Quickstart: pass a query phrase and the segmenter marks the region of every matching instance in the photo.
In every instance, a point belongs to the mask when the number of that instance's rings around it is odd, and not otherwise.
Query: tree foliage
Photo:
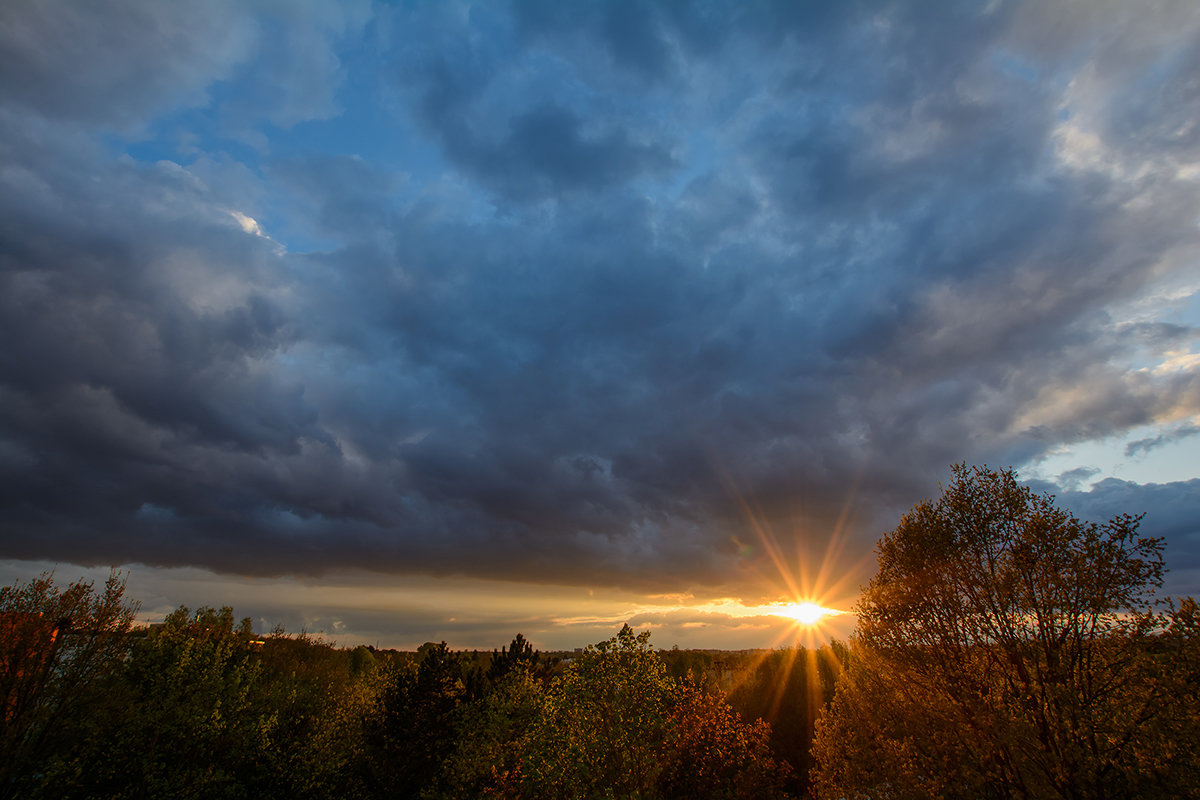
[[[529,753],[531,734],[542,715],[546,697],[546,686],[528,665],[508,670],[485,696],[461,708],[456,723],[456,749],[442,766],[441,797],[514,798],[522,796],[523,765]]]
[[[193,612],[183,606],[167,616],[165,623],[136,643],[122,675],[126,710],[116,721],[90,771],[89,781],[96,795],[114,797],[241,797],[253,786],[269,786],[273,777],[269,760],[261,756],[269,752],[276,717],[264,702],[261,668],[251,640],[250,620],[235,623],[232,608],[201,608]]]
[[[662,770],[657,780],[658,796],[665,798],[710,798],[714,800],[756,800],[760,798],[784,797],[790,773],[788,766],[775,758],[770,743],[772,726],[761,720],[747,723],[722,695],[685,681],[677,686],[668,703],[668,718],[671,734],[661,762]]]
[[[98,593],[91,582],[75,581],[62,588],[55,585],[52,574],[46,573],[31,581],[0,588],[0,697],[3,703],[3,715],[0,719],[0,797],[29,796],[39,790],[30,781],[30,775],[69,774],[78,769],[78,750],[85,735],[79,728],[84,709],[106,705],[105,686],[129,652],[128,634],[138,607],[125,598],[125,580],[114,570]]]
[[[649,630],[637,635],[626,624],[616,637],[588,648],[582,656],[572,661],[548,695],[543,716],[534,734],[531,757],[527,762],[526,776],[536,795],[579,798],[608,796],[621,797],[647,797],[661,768],[656,746],[666,740],[666,703],[672,684],[664,665],[649,645]]]
[[[541,718],[534,726],[523,768],[523,797],[602,798],[783,798],[787,768],[772,758],[769,751],[769,725],[745,722],[722,698],[671,678],[662,659],[651,649],[649,630],[636,635],[627,624],[614,638],[590,647],[569,665],[549,691]]]
[[[1137,535],[1139,518],[1122,514],[1103,524],[1085,523],[1019,483],[1012,472],[959,466],[940,499],[916,505],[879,544],[879,571],[860,598],[857,645],[847,674],[818,730],[816,783],[825,797],[1156,797],[1188,777],[1187,758],[1170,764],[1152,757],[1172,731],[1195,743],[1197,705],[1179,703],[1180,680],[1196,680],[1194,628],[1188,628],[1191,603],[1165,616],[1153,603],[1163,575],[1162,541]]]
[[[449,758],[455,748],[455,721],[458,710],[467,697],[466,675],[462,656],[450,650],[445,642],[424,644],[419,651],[421,661],[414,667],[410,664],[395,665],[385,673],[375,708],[367,720],[367,739],[370,749],[370,773],[374,791],[384,797],[418,797],[423,792],[435,792],[443,763]]]

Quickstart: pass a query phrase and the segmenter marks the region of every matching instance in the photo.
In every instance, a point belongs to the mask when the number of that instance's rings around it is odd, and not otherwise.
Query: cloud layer
[[[0,556],[197,566],[250,575],[311,574],[337,567],[670,590],[779,580],[767,545],[780,546],[785,565],[835,552],[856,580],[869,572],[871,543],[958,461],[1025,464],[1064,446],[1158,424],[1163,432],[1127,445],[1135,454],[1194,432],[1200,410],[1195,267],[1200,251],[1199,15],[1192,4],[848,3],[653,4],[439,3],[406,8],[345,4],[17,4],[0,9]],[[1150,513],[1145,528],[1170,536],[1169,557],[1188,570],[1200,554],[1196,481],[1150,487],[1107,482],[1063,497],[1081,508]]]

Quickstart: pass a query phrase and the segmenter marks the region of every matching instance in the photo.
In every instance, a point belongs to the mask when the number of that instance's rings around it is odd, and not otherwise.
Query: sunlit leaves
[[[532,729],[528,754],[523,763],[522,793],[526,797],[600,798],[605,797],[654,798],[781,798],[788,769],[772,758],[769,746],[770,729],[764,722],[746,723],[722,697],[670,677],[661,658],[650,647],[648,630],[637,635],[626,625],[614,638],[587,649],[549,689],[541,719]]]
[[[1012,473],[959,466],[940,499],[919,504],[879,543],[879,572],[867,588],[860,603],[857,655],[817,736],[818,786],[828,796],[984,796],[1051,797],[1158,796],[1190,769],[1186,761],[1156,762],[1146,755],[1177,740],[1200,744],[1196,700],[1174,690],[1180,682],[1200,678],[1187,655],[1195,650],[1195,631],[1188,628],[1188,602],[1167,616],[1156,613],[1151,601],[1162,580],[1161,540],[1137,536],[1138,518],[1123,514],[1103,524],[1085,523],[1019,484]]]

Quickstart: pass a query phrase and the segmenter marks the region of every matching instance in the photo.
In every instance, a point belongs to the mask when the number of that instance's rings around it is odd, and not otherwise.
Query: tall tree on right
[[[1102,524],[1085,523],[1018,482],[1013,472],[960,465],[939,499],[918,504],[878,543],[879,570],[861,597],[855,646],[833,702],[820,721],[814,748],[814,786],[822,797],[989,797],[1072,798],[1184,796],[1200,784],[1200,701],[1200,638],[1194,601],[1163,607],[1155,599],[1163,576],[1162,540],[1138,536],[1139,517],[1122,515]]]

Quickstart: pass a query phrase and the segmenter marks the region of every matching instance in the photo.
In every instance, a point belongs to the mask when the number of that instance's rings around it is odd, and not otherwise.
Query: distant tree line
[[[539,798],[543,797],[784,798],[797,784],[796,772],[773,748],[769,724],[740,716],[711,677],[677,660],[651,649],[648,632],[636,633],[626,625],[615,637],[562,660],[542,655],[520,634],[497,653],[454,652],[443,643],[427,643],[415,653],[334,647],[306,634],[254,636],[248,618],[237,622],[231,608],[180,608],[150,630],[133,626],[137,606],[125,601],[123,580],[114,574],[100,591],[82,581],[61,588],[47,575],[0,590],[3,715],[0,731],[0,797],[9,798]]]
[[[151,629],[134,627],[136,609],[115,573],[101,589],[82,581],[59,587],[49,575],[0,589],[0,798],[786,798],[1145,798],[1197,796],[1200,785],[1200,615],[1194,600],[1160,601],[1163,542],[1137,535],[1138,517],[1122,516],[1100,525],[1083,522],[1018,483],[1012,472],[960,466],[939,499],[919,504],[879,541],[879,572],[862,593],[857,634],[848,644],[751,652],[660,650],[627,626],[607,641],[561,657],[539,653],[519,634],[499,652],[453,651],[443,643],[428,643],[414,653],[336,647],[305,634],[257,636],[227,608],[178,609]]]

